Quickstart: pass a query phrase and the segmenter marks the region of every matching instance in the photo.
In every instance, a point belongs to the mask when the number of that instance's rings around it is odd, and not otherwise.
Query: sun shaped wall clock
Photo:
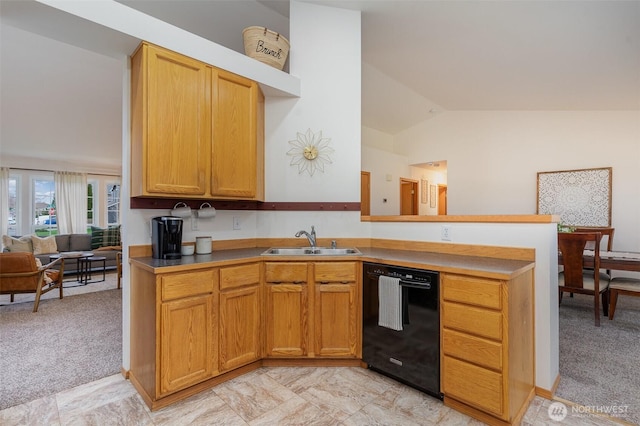
[[[332,163],[330,156],[334,151],[329,145],[331,138],[322,138],[322,130],[315,134],[309,129],[304,133],[298,132],[296,140],[290,140],[289,143],[292,147],[286,154],[292,157],[290,165],[298,167],[298,171],[301,175],[306,170],[312,177],[316,170],[324,171],[324,165]]]

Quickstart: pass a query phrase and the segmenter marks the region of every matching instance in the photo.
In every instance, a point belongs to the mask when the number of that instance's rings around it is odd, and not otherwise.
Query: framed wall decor
[[[611,226],[611,205],[612,167],[601,168],[546,172],[537,172],[537,214],[550,214],[559,215],[563,225],[574,226],[583,226],[606,227]]]
[[[434,185],[430,185],[430,206],[431,208],[435,208],[436,206],[436,186]]]
[[[428,181],[423,179],[422,179],[420,183],[421,187],[420,188],[421,202],[422,204],[426,204],[427,202],[427,193]]]

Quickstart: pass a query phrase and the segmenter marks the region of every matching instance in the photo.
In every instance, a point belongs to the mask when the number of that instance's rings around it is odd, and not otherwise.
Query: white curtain
[[[9,204],[9,168],[3,167],[0,170],[0,227],[1,235],[8,235]]]
[[[54,178],[56,190],[55,196],[58,232],[61,234],[78,233],[87,233],[87,179],[86,174],[70,172],[54,172]]]

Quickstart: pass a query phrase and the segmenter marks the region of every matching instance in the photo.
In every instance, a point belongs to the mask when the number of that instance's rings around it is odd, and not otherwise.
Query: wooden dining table
[[[600,268],[607,270],[618,270],[640,272],[640,252],[628,252],[606,251],[600,251]],[[594,261],[594,250],[584,250],[584,267],[593,267]],[[561,262],[560,257],[558,262]]]

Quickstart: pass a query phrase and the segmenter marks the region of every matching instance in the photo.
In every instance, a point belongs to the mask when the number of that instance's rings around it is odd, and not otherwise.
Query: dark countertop
[[[470,273],[496,279],[510,279],[534,267],[535,262],[438,253],[434,252],[416,251],[378,248],[358,248],[363,255],[323,256],[310,255],[296,256],[261,256],[267,247],[251,248],[215,251],[210,254],[185,256],[176,260],[169,260],[155,259],[151,257],[131,258],[129,262],[154,273],[161,273],[187,271],[206,268],[234,265],[259,261],[342,261],[351,260],[427,269],[443,272],[462,273]]]

